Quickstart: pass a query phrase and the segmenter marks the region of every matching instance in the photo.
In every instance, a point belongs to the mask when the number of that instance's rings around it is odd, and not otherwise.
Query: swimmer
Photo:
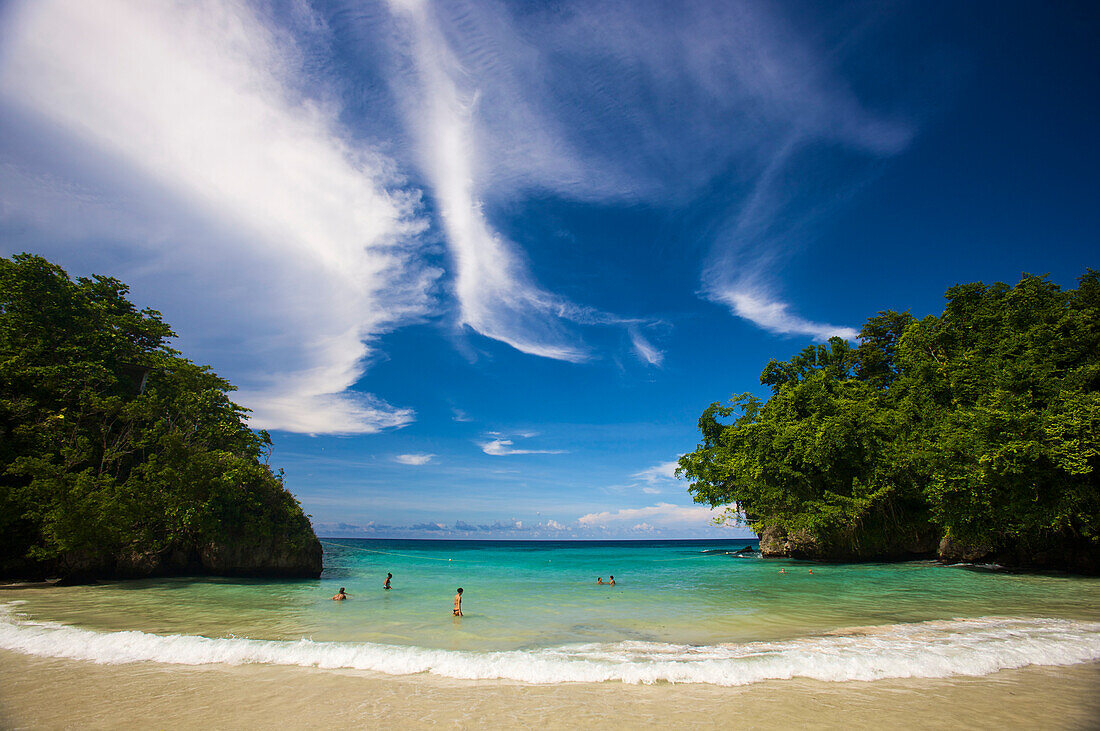
[[[809,574],[813,574],[813,573],[812,569],[809,569],[808,572]]]
[[[459,617],[463,616],[461,609],[461,605],[463,590],[461,587],[457,589],[457,592],[454,598],[454,606],[453,615]]]
[[[389,590],[391,587],[390,583],[392,578],[392,573],[388,573],[383,586],[384,590]]]
[[[786,574],[785,568],[779,571],[780,574]]]
[[[610,580],[609,584],[610,586],[614,586],[616,582],[613,576],[614,575],[610,576]]]
[[[597,582],[595,583],[602,585],[605,583],[602,581],[602,577],[598,577]]]
[[[345,592],[345,588],[341,587],[338,593],[332,597],[332,601],[342,601],[348,598]]]

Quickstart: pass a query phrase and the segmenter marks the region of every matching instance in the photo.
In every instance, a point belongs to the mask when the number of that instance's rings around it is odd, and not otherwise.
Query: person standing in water
[[[392,573],[388,573],[386,579],[385,579],[383,588],[388,591],[391,587],[390,583],[392,578]]]
[[[459,617],[463,616],[461,609],[461,605],[463,590],[460,586],[454,598],[454,606],[453,615]]]
[[[342,601],[348,598],[345,592],[345,588],[341,587],[338,593],[332,597],[332,601]]]
[[[614,586],[616,582],[615,581],[613,574],[611,577],[610,575],[610,580],[609,585]]]
[[[602,581],[602,577],[598,577],[597,582],[595,583],[602,585],[605,583]]]

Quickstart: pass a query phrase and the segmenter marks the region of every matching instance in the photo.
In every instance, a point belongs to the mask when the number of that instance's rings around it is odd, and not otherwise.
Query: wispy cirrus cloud
[[[789,304],[768,299],[766,295],[756,294],[746,289],[731,288],[724,291],[715,291],[711,294],[715,299],[728,305],[734,314],[750,321],[762,328],[778,334],[789,335],[808,335],[816,340],[825,340],[834,336],[854,340],[859,333],[856,329],[844,326],[838,326],[807,320],[791,313]]]
[[[454,287],[460,310],[460,322],[485,336],[507,343],[521,352],[561,360],[577,362],[589,358],[586,349],[575,344],[558,323],[558,318],[567,317],[576,307],[538,286],[513,245],[491,226],[485,215],[477,183],[482,162],[478,157],[477,99],[479,90],[462,85],[462,68],[437,21],[433,6],[422,0],[390,0],[395,13],[406,20],[410,38],[410,51],[416,79],[413,92],[405,92],[409,118],[420,144],[421,163],[431,183],[455,264]]]
[[[548,191],[567,198],[601,201],[641,200],[667,205],[687,204],[717,178],[725,178],[724,203],[701,235],[710,252],[701,267],[703,296],[729,306],[731,313],[771,332],[814,336],[851,331],[798,315],[781,296],[781,270],[814,236],[812,224],[843,204],[845,192],[859,187],[878,161],[904,151],[915,133],[914,122],[890,110],[878,111],[864,103],[843,76],[842,38],[855,34],[836,19],[829,45],[794,29],[771,5],[753,0],[673,6],[658,2],[568,2],[517,12],[513,6],[488,0],[432,4],[418,0],[392,0],[391,5],[407,22],[418,81],[401,89],[420,124],[420,158],[443,209],[444,226],[457,264],[456,287],[464,324],[527,352],[565,360],[582,360],[587,353],[559,323],[577,320],[576,308],[535,284],[517,247],[493,228],[484,202]],[[662,355],[634,330],[630,339],[638,357],[659,366]]]
[[[79,262],[88,237],[114,238],[115,270],[140,290],[155,291],[163,298],[156,303],[183,334],[189,353],[210,363],[242,387],[236,398],[253,410],[253,426],[311,433],[366,433],[410,423],[413,412],[349,390],[364,373],[370,339],[426,312],[429,288],[439,273],[418,262],[416,236],[424,230],[416,192],[404,189],[391,161],[353,139],[338,122],[339,109],[318,90],[291,35],[244,2],[229,0],[155,3],[48,0],[7,6],[0,55],[0,101],[4,108],[6,176],[36,180],[38,195],[5,188],[3,215],[8,222],[36,221],[39,238],[60,249],[61,258]],[[56,169],[53,178],[24,173],[26,159]],[[73,163],[81,156],[97,158],[95,167]]]
[[[649,340],[643,336],[636,326],[628,327],[628,333],[630,337],[633,348],[638,357],[650,365],[659,367],[662,363],[664,359],[664,353],[652,345]]]
[[[599,355],[582,337],[588,327],[622,327],[638,360],[659,368],[665,355],[646,336],[647,316],[624,317],[584,306],[548,288],[493,211],[538,196],[676,208],[695,204],[720,178],[723,202],[700,232],[702,293],[740,317],[777,334],[851,335],[853,330],[804,316],[782,297],[781,272],[791,256],[813,239],[812,224],[836,209],[876,163],[907,148],[916,128],[905,116],[870,107],[844,79],[842,43],[823,43],[780,19],[774,7],[754,0],[674,6],[649,0],[593,3],[574,0],[538,8],[489,0],[396,0],[326,6],[251,4],[244,0],[167,2],[44,0],[6,4],[0,38],[0,221],[10,230],[33,230],[40,250],[84,271],[111,271],[149,294],[182,334],[187,351],[242,386],[237,399],[254,410],[253,426],[309,433],[366,433],[410,424],[414,412],[357,390],[381,334],[440,309],[433,289],[441,277],[455,297],[460,323],[526,353],[576,363]],[[357,26],[366,66],[337,81],[332,29],[341,23]],[[438,253],[427,229],[434,214],[453,266],[446,276],[425,261]],[[427,207],[402,175],[416,173],[432,195]],[[515,444],[499,444],[498,454],[517,454]],[[386,155],[363,140],[385,140]]]

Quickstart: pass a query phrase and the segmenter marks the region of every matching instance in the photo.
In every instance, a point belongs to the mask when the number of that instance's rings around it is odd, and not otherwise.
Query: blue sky
[[[940,2],[331,2],[143,2],[42,0],[0,3],[0,253],[39,252],[76,274],[109,273],[131,284],[134,301],[161,310],[180,335],[178,347],[239,385],[238,399],[276,440],[272,459],[323,535],[504,538],[738,537],[744,530],[715,526],[671,473],[677,456],[695,447],[697,415],[710,403],[759,386],[762,366],[833,334],[851,337],[867,317],[884,308],[938,314],[946,287],[965,281],[1016,281],[1023,272],[1044,273],[1066,287],[1098,260],[1100,13],[1094,3]]]

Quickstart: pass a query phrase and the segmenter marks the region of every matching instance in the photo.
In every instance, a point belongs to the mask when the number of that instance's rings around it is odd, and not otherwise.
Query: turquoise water
[[[948,673],[980,674],[1023,664],[1064,664],[1100,659],[1100,578],[1026,574],[916,562],[897,564],[821,564],[747,557],[733,552],[753,541],[629,542],[482,542],[325,539],[325,572],[318,581],[151,580],[65,588],[0,589],[7,613],[0,627],[0,647],[116,662],[173,657],[182,662],[266,662],[365,668],[391,672],[435,672],[456,677],[506,677],[524,680],[606,679],[725,683],[746,675],[746,663],[766,677],[839,673],[838,679]],[[458,586],[464,587],[463,618],[452,617],[452,599]],[[329,599],[343,585],[349,601]],[[394,573],[391,591],[381,588],[387,572]],[[614,574],[617,586],[597,585]]]

